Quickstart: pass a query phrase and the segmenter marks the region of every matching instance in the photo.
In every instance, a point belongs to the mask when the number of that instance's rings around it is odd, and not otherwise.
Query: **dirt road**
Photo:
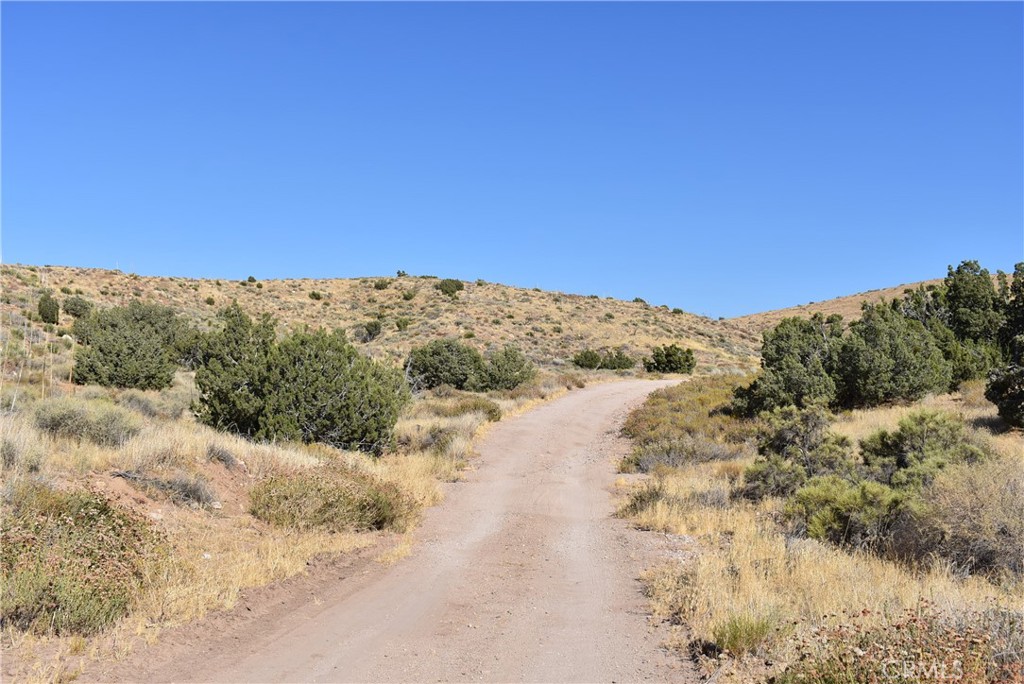
[[[171,642],[167,647],[178,650],[172,661],[142,651],[120,676],[138,681],[299,682],[381,681],[386,682],[466,681],[539,682],[696,681],[685,664],[658,647],[664,634],[648,622],[636,577],[650,560],[651,544],[621,521],[611,519],[614,464],[626,445],[616,435],[626,410],[665,382],[627,381],[581,389],[520,417],[497,423],[480,446],[480,457],[464,482],[454,485],[445,503],[427,514],[410,556],[387,568],[373,563],[368,571],[322,585],[297,608],[285,602],[258,619],[239,618],[193,644]]]

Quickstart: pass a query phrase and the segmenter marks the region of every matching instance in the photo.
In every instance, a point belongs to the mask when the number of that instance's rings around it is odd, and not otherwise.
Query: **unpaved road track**
[[[215,634],[199,632],[142,650],[115,670],[92,675],[140,681],[268,682],[432,682],[441,681],[572,682],[696,681],[687,664],[659,648],[664,633],[648,621],[636,577],[650,560],[651,544],[622,521],[612,519],[613,505],[609,490],[624,443],[616,434],[627,409],[665,382],[629,381],[587,387],[517,418],[497,423],[479,447],[480,457],[464,482],[454,485],[444,504],[428,512],[410,556],[388,568],[371,563],[367,572],[321,585],[299,610],[286,602],[253,620],[238,616]]]

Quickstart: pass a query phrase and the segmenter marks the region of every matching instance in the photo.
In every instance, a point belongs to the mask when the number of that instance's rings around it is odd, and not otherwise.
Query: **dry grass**
[[[483,349],[499,349],[508,344],[517,344],[534,362],[544,366],[565,365],[574,353],[585,348],[613,348],[621,346],[633,357],[647,356],[655,345],[675,343],[694,349],[701,366],[746,371],[756,366],[757,335],[726,322],[686,313],[672,313],[668,307],[554,292],[543,292],[478,281],[465,283],[465,290],[453,300],[434,289],[435,279],[415,277],[394,278],[387,289],[375,289],[376,278],[269,280],[243,286],[235,281],[200,280],[169,277],[147,277],[106,270],[50,266],[33,271],[27,266],[7,265],[0,271],[5,299],[0,305],[0,315],[20,321],[34,309],[41,288],[82,290],[84,297],[100,305],[122,305],[135,299],[173,307],[204,327],[211,324],[217,311],[235,299],[252,315],[271,313],[287,327],[308,326],[346,329],[351,340],[366,321],[380,317],[383,334],[368,343],[359,343],[360,349],[377,358],[404,359],[412,347],[440,337],[462,338],[472,332],[472,342]],[[52,364],[45,369],[52,374],[71,370],[66,360],[57,370]],[[308,297],[312,290],[322,293],[320,301]],[[72,319],[62,314],[61,325],[69,325]],[[397,324],[400,319],[408,320],[403,331]],[[416,292],[409,300],[402,294]],[[215,305],[205,303],[212,296]]]
[[[717,681],[759,682],[799,655],[799,645],[821,630],[833,629],[855,614],[862,629],[882,628],[925,601],[943,616],[982,614],[996,606],[1018,612],[1024,605],[1024,587],[1018,577],[1004,575],[993,580],[964,576],[940,562],[929,568],[910,569],[867,553],[850,552],[809,539],[786,537],[781,526],[781,501],[767,500],[755,504],[728,496],[743,469],[752,459],[693,464],[675,469],[656,469],[653,476],[633,487],[621,512],[640,528],[678,535],[698,548],[692,559],[669,563],[648,571],[645,581],[655,614],[678,625],[672,645],[688,657],[703,649],[705,656],[696,656],[708,675],[720,669]],[[836,430],[857,440],[881,428],[893,428],[913,407],[893,407],[848,413],[835,426]],[[970,423],[985,426],[994,424],[995,407],[977,401],[978,388],[969,385],[962,395],[933,398],[925,402],[929,407],[958,412]],[[1000,455],[992,469],[1024,469],[1024,443],[1019,432],[988,436]],[[719,659],[717,649],[728,646],[736,658]]]
[[[336,532],[283,530],[258,521],[250,513],[249,491],[258,483],[275,476],[315,471],[340,461],[393,488],[417,510],[440,503],[444,495],[443,483],[456,481],[473,455],[475,444],[495,418],[506,419],[590,381],[607,381],[607,374],[542,374],[528,386],[487,396],[425,394],[412,403],[397,425],[398,449],[377,458],[316,445],[258,444],[196,424],[188,410],[195,393],[191,374],[179,372],[172,387],[157,393],[74,386],[28,369],[50,367],[70,358],[65,347],[30,348],[20,357],[4,356],[5,368],[24,371],[17,382],[8,381],[3,390],[6,411],[0,411],[0,465],[6,490],[28,480],[40,480],[62,489],[93,489],[118,505],[143,513],[166,539],[169,553],[154,569],[128,617],[99,636],[29,636],[9,628],[4,630],[5,648],[19,662],[19,679],[55,681],[73,678],[80,659],[119,657],[138,635],[153,639],[163,626],[181,623],[234,605],[242,591],[304,572],[314,556],[351,552],[378,543],[380,532]],[[76,415],[115,414],[133,424],[133,433],[116,440],[94,440],[82,432],[40,429],[36,416],[51,406]],[[401,542],[379,555],[382,564],[395,563],[408,552],[414,539],[408,532]],[[181,494],[185,485],[203,489],[202,502]],[[47,334],[29,326],[27,337]],[[0,338],[14,340],[9,330],[1,330]]]
[[[865,553],[850,553],[808,539],[787,539],[775,525],[778,504],[768,500],[756,506],[742,501],[721,507],[694,504],[702,495],[729,486],[712,465],[702,464],[659,476],[671,497],[670,502],[640,512],[633,518],[639,527],[686,535],[698,541],[701,551],[693,562],[655,567],[645,578],[656,616],[687,623],[690,632],[679,630],[675,646],[687,653],[691,639],[714,641],[740,619],[767,622],[772,628],[763,633],[763,641],[744,650],[781,662],[792,656],[789,637],[831,624],[841,615],[869,609],[879,622],[916,606],[923,598],[950,613],[987,609],[993,602],[1011,608],[1020,608],[1020,586],[996,586],[980,578],[960,579],[939,567],[919,574]],[[731,664],[737,681],[749,681],[751,672],[743,662]]]
[[[231,609],[244,589],[261,586],[305,571],[309,560],[317,556],[349,552],[372,545],[375,537],[350,533],[296,532],[271,528],[247,518],[228,520],[192,513],[168,519],[163,526],[173,545],[172,561],[159,567],[159,576],[151,578],[154,588],[143,597],[133,619],[135,628],[152,625],[168,626],[201,617],[212,610]]]
[[[869,409],[859,409],[841,413],[832,428],[835,432],[848,437],[855,443],[882,429],[894,430],[902,419],[915,412],[925,409],[940,411],[956,416],[976,431],[976,435],[997,453],[1007,457],[1021,456],[1021,432],[1007,430],[996,412],[994,405],[984,398],[984,381],[971,381],[964,384],[957,393],[928,397],[911,405],[891,406]]]

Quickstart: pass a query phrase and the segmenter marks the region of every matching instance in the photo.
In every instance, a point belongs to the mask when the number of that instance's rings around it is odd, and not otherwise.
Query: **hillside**
[[[726,321],[750,334],[758,336],[764,331],[773,327],[784,318],[793,317],[810,317],[817,312],[827,316],[834,314],[842,315],[845,320],[859,319],[862,304],[866,302],[871,303],[901,297],[906,290],[924,286],[942,284],[942,278],[925,281],[872,290],[860,293],[817,302],[813,302],[792,307],[731,318]]]
[[[287,327],[342,328],[358,343],[365,324],[374,319],[382,323],[380,336],[358,345],[369,355],[403,360],[411,348],[440,337],[464,337],[483,350],[515,343],[537,364],[552,367],[566,364],[573,354],[585,348],[623,347],[635,358],[649,354],[653,346],[672,342],[695,350],[699,366],[723,370],[745,370],[755,367],[759,335],[744,326],[642,303],[518,288],[480,281],[467,282],[454,300],[436,289],[437,278],[409,276],[380,278],[271,280],[250,282],[143,276],[107,270],[57,266],[5,265],[0,276],[4,321],[17,325],[24,313],[34,311],[40,291],[49,288],[59,300],[76,293],[101,306],[123,305],[134,299],[171,306],[204,327],[214,322],[217,311],[235,299],[250,315],[269,313]],[[62,314],[61,325],[70,325],[72,319]]]

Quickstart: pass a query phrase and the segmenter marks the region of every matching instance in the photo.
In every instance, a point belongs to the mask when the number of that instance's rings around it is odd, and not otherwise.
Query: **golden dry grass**
[[[653,569],[645,576],[654,613],[661,618],[686,621],[688,629],[678,629],[673,645],[685,653],[692,638],[715,641],[717,633],[738,616],[768,621],[772,629],[757,650],[760,656],[782,663],[793,655],[788,638],[834,622],[842,616],[868,609],[880,622],[916,606],[922,598],[951,613],[985,609],[995,604],[1019,609],[1022,597],[1019,585],[997,586],[981,578],[958,579],[940,566],[924,572],[915,572],[866,553],[851,553],[808,539],[787,539],[773,522],[779,512],[775,501],[755,505],[739,501],[720,508],[681,503],[718,488],[729,487],[716,464],[702,464],[660,476],[679,503],[656,506],[633,518],[639,527],[690,536],[700,548],[691,562],[667,564]],[[750,662],[731,662],[728,667],[731,674],[725,681],[749,681],[759,669],[755,658]]]
[[[927,600],[940,611],[952,615],[999,606],[1019,611],[1024,605],[1024,586],[1014,577],[991,581],[978,577],[964,578],[939,562],[930,568],[911,569],[864,552],[851,552],[809,539],[786,537],[780,524],[781,502],[769,499],[756,504],[728,497],[739,474],[754,457],[730,461],[696,464],[677,469],[658,469],[650,479],[632,486],[630,501],[621,510],[638,528],[679,535],[680,543],[691,550],[686,560],[670,562],[650,570],[645,578],[653,610],[657,616],[687,625],[676,629],[672,645],[686,655],[693,640],[722,641],[736,625],[771,625],[763,637],[758,631],[751,654],[744,658],[703,661],[709,674],[721,667],[717,681],[759,682],[796,655],[794,638],[843,620],[845,615],[870,611],[860,624],[881,624]],[[927,399],[923,405],[959,414],[971,425],[988,426],[996,424],[994,405],[979,401],[979,385],[971,384],[960,394]],[[834,428],[856,440],[882,428],[891,429],[916,406],[854,411],[841,417]],[[1024,439],[1019,431],[986,436],[998,454],[990,472],[1024,468]],[[654,492],[637,506],[636,490]],[[763,666],[766,658],[774,664],[769,668]]]
[[[204,327],[212,323],[218,310],[235,299],[251,315],[270,313],[286,327],[306,326],[345,329],[353,339],[363,324],[372,319],[382,320],[382,335],[359,347],[375,358],[404,359],[412,347],[440,337],[458,337],[484,350],[515,343],[535,362],[542,365],[563,364],[582,348],[624,347],[634,357],[646,356],[655,345],[677,343],[695,350],[699,365],[744,371],[754,368],[759,337],[729,323],[687,313],[674,313],[667,307],[563,293],[538,291],[479,281],[469,282],[454,301],[435,289],[436,279],[415,277],[388,278],[390,285],[381,291],[374,287],[379,278],[269,280],[243,286],[239,282],[139,276],[106,270],[55,266],[37,267],[6,265],[0,271],[3,294],[0,311],[6,322],[21,321],[25,312],[34,311],[41,288],[50,288],[61,301],[63,287],[103,306],[123,305],[135,299],[171,306]],[[409,319],[406,330],[398,330],[398,319]],[[72,317],[62,315],[61,325],[71,325]],[[309,298],[312,290],[322,294],[320,301]],[[410,300],[402,294],[415,292]],[[71,370],[65,363],[60,372]]]
[[[396,431],[400,448],[378,458],[317,445],[255,443],[196,424],[187,408],[195,392],[191,374],[179,373],[172,388],[155,393],[55,384],[22,383],[13,387],[23,394],[14,411],[0,413],[0,450],[4,454],[3,481],[9,487],[26,478],[41,479],[61,488],[94,488],[119,504],[147,514],[166,539],[166,555],[154,567],[149,584],[131,614],[119,624],[98,637],[40,637],[4,630],[5,651],[18,657],[20,679],[54,681],[75,676],[75,659],[116,657],[138,634],[152,639],[162,627],[194,619],[210,611],[232,608],[242,591],[304,572],[315,555],[347,553],[379,543],[380,533],[329,533],[274,529],[249,515],[248,488],[268,476],[317,468],[329,461],[342,460],[398,487],[421,508],[438,504],[444,497],[443,483],[457,480],[473,454],[475,443],[491,424],[485,411],[459,412],[460,401],[468,395],[456,392],[426,393],[416,398],[400,419]],[[86,439],[44,434],[35,424],[36,409],[52,401],[41,397],[65,396],[64,401],[85,407],[113,407],[131,413],[143,428],[121,445],[100,445]],[[585,377],[543,373],[534,383],[514,391],[492,393],[490,398],[505,419],[587,382]],[[190,506],[159,491],[119,477],[118,472],[156,478],[181,474],[208,484],[216,500],[215,505]],[[397,544],[384,548],[377,558],[382,565],[396,562],[408,553],[415,536],[407,534]]]

